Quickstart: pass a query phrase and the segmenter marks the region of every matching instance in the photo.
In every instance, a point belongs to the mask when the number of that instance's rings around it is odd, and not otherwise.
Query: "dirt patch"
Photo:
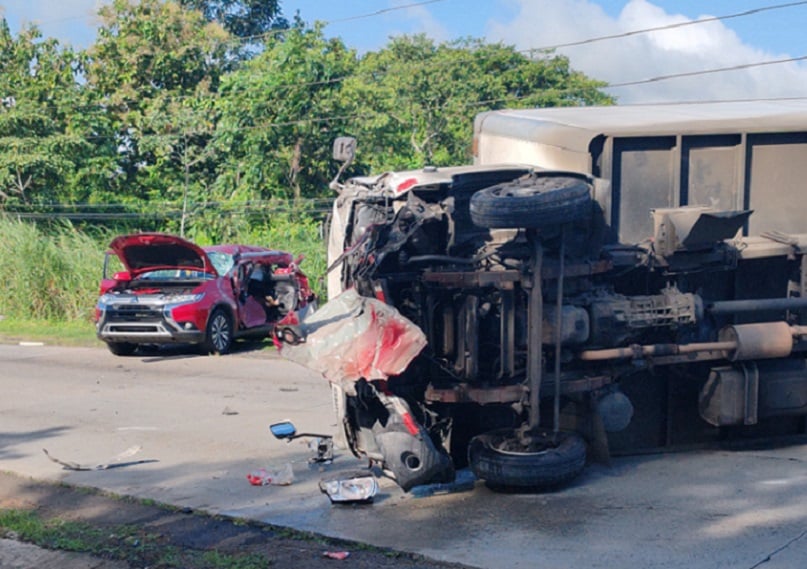
[[[188,509],[180,509],[102,493],[92,489],[47,483],[0,472],[0,510],[34,512],[41,520],[59,520],[87,524],[109,538],[110,543],[93,554],[100,558],[125,560],[132,566],[154,566],[162,550],[174,548],[184,551],[213,552],[221,554],[264,556],[267,567],[304,567],[312,569],[343,566],[353,569],[460,569],[465,566],[435,561],[419,556],[342,540],[334,540],[316,534],[301,532],[255,522],[210,515]],[[346,552],[350,553],[346,561],[340,561],[323,556],[325,552]],[[130,528],[125,539],[115,539],[121,528]],[[149,547],[142,547],[145,539],[149,540]]]

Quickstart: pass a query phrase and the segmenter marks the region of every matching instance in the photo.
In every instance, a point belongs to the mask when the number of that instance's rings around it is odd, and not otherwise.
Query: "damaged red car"
[[[303,314],[316,307],[316,301],[306,276],[299,267],[302,260],[288,252],[247,245],[222,245],[201,247],[178,236],[162,233],[139,233],[116,237],[109,245],[95,313],[97,336],[116,355],[131,355],[142,345],[191,344],[201,346],[204,352],[222,354],[229,352],[235,340],[244,337],[266,337],[276,322],[292,312]]]

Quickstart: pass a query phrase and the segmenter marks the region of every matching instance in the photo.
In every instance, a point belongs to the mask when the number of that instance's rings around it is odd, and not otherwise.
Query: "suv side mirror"
[[[295,437],[296,433],[296,428],[292,422],[288,421],[284,421],[270,425],[270,432],[277,438],[283,440],[289,440]]]

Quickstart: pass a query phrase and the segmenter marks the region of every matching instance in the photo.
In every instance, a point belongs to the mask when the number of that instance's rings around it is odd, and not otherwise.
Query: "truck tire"
[[[222,308],[217,308],[212,313],[209,318],[206,330],[205,340],[203,345],[206,352],[222,355],[228,353],[232,346],[234,334],[233,324],[226,310]]]
[[[489,228],[529,228],[538,229],[581,220],[591,216],[591,187],[584,176],[577,177],[571,174],[557,175],[543,175],[539,173],[477,191],[472,197],[470,203],[470,213],[473,223],[480,227]]]
[[[117,356],[130,356],[135,352],[137,348],[137,344],[126,342],[107,342],[107,347],[111,353]]]
[[[474,474],[493,489],[507,491],[539,491],[557,488],[576,478],[584,470],[586,459],[586,444],[580,436],[574,433],[557,433],[557,439],[553,433],[543,433],[535,438],[530,448],[524,448],[513,429],[501,429],[476,436],[470,443],[468,450],[468,460]]]

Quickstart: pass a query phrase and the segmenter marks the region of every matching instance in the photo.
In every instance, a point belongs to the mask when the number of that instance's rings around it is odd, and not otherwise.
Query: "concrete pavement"
[[[556,493],[537,495],[497,495],[478,483],[472,492],[422,498],[403,493],[386,479],[374,506],[360,508],[331,506],[316,486],[323,472],[308,465],[309,449],[300,441],[288,444],[272,439],[266,428],[270,422],[291,417],[301,430],[334,432],[329,390],[321,378],[268,352],[247,352],[225,357],[204,357],[175,353],[117,359],[101,349],[0,346],[0,389],[11,395],[0,400],[0,459],[3,469],[34,477],[96,487],[113,492],[277,524],[486,568],[512,567],[591,568],[622,567],[712,569],[717,567],[781,569],[807,566],[807,445],[737,452],[710,451],[622,458],[609,467],[594,464],[574,485]],[[90,463],[103,461],[134,444],[144,447],[137,457],[151,462],[102,471],[69,472],[46,460],[42,448],[63,459]],[[252,487],[246,481],[246,473],[258,467],[270,468],[291,462],[296,479],[290,487]],[[363,464],[342,450],[330,470],[353,470]]]
[[[0,539],[0,567],[4,569],[130,569],[126,563],[102,560],[86,555],[69,552],[47,550],[30,544],[18,542],[10,539]]]

